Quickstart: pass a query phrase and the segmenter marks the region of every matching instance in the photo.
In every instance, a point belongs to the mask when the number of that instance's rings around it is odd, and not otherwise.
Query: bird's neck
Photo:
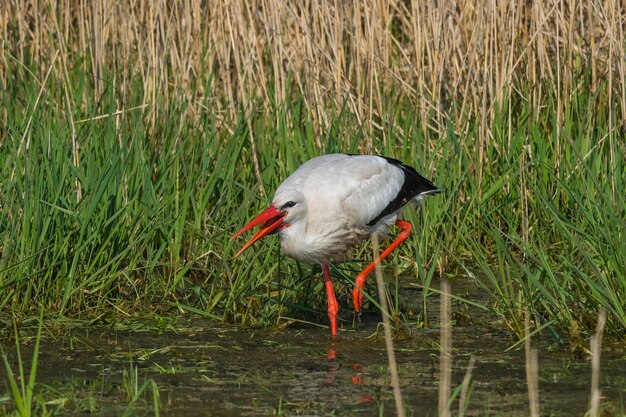
[[[309,220],[305,216],[304,218],[300,218],[297,222],[289,223],[285,227],[281,229],[280,234],[281,240],[290,239],[302,239],[306,233],[307,225],[307,220]]]
[[[280,231],[281,247],[284,254],[298,260],[311,263],[313,262],[308,256],[311,249],[308,235],[307,234],[307,223],[305,218],[301,218],[297,222],[289,224],[289,226],[284,228]]]

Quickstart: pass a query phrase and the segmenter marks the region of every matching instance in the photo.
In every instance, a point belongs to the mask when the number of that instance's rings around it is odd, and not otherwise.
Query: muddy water
[[[54,338],[47,336],[42,343],[37,380],[48,409],[55,409],[57,415],[82,415],[89,411],[94,415],[117,416],[126,411],[131,400],[125,379],[136,366],[139,385],[152,378],[159,390],[161,415],[172,416],[208,415],[212,416],[319,415],[395,415],[384,340],[377,331],[378,317],[373,314],[365,316],[363,322],[352,325],[348,307],[343,309],[343,328],[337,338],[331,338],[327,329],[301,324],[278,330],[216,326],[212,322],[197,319],[179,322],[176,329],[163,332],[80,328]],[[526,416],[528,412],[523,349],[504,350],[512,344],[506,332],[484,320],[465,326],[455,326],[453,330],[453,387],[461,383],[471,354],[476,360],[466,416]],[[582,416],[588,407],[590,372],[587,358],[577,358],[545,337],[538,345],[541,409],[543,415]],[[436,328],[413,329],[411,335],[394,342],[407,414],[415,416],[437,416],[439,333]],[[606,345],[602,360],[601,387],[607,403],[623,414],[626,385],[626,361],[623,349]],[[153,405],[150,395],[142,395],[133,406],[138,415],[152,415]],[[30,358],[32,342],[22,352],[23,358]],[[8,351],[9,358],[15,359],[14,351]],[[0,383],[0,391],[5,390],[7,385]],[[0,379],[6,380],[2,369]],[[453,410],[459,407],[455,400]]]

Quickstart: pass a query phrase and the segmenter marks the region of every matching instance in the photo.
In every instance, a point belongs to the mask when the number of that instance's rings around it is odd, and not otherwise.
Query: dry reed
[[[601,392],[599,388],[600,363],[603,332],[606,321],[606,310],[601,310],[598,316],[598,321],[595,334],[591,338],[590,345],[592,372],[591,387],[591,395],[590,408],[588,414],[591,417],[596,417],[598,414],[601,396]]]
[[[540,408],[539,399],[538,363],[538,357],[536,349],[531,348],[530,319],[530,314],[527,309],[525,312],[525,337],[524,341],[525,351],[525,362],[527,386],[528,392],[530,412],[531,417],[539,417]]]
[[[515,100],[532,100],[535,117],[543,109],[546,89],[555,89],[559,118],[580,85],[583,75],[591,68],[593,88],[607,80],[609,98],[619,103],[609,116],[626,124],[626,64],[624,60],[626,9],[624,0],[514,1],[503,2],[474,0],[427,2],[417,0],[364,3],[311,0],[290,3],[271,0],[208,2],[193,0],[182,2],[125,1],[109,4],[103,0],[52,3],[33,0],[11,0],[0,3],[0,82],[4,88],[13,70],[32,69],[39,84],[58,50],[62,56],[55,68],[56,78],[64,80],[67,67],[80,64],[93,82],[93,97],[86,90],[76,104],[99,100],[113,76],[121,110],[134,81],[140,80],[144,89],[143,103],[150,103],[152,123],[162,104],[182,95],[193,104],[188,111],[192,116],[208,105],[216,106],[225,117],[234,116],[258,103],[266,108],[287,101],[294,86],[300,89],[319,126],[328,126],[332,106],[346,106],[367,127],[378,130],[387,119],[384,105],[389,96],[410,101],[426,127],[440,133],[450,121],[459,135],[467,131],[470,119],[480,120],[480,150],[491,140],[490,123],[500,105]],[[557,154],[566,144],[558,133]],[[521,86],[532,88],[522,93]]]
[[[404,417],[405,415],[397,365],[394,348],[390,321],[389,318],[389,309],[387,301],[387,293],[385,290],[383,277],[380,262],[377,262],[375,266],[375,274],[379,296],[382,315],[386,347],[387,352],[391,378],[391,382],[393,390],[396,409],[396,415],[399,417]],[[374,257],[376,260],[380,254],[378,240],[375,234],[371,240]]]
[[[441,283],[440,304],[440,323],[441,328],[440,337],[440,361],[439,400],[439,404],[438,408],[440,417],[450,417],[451,413],[449,401],[451,397],[451,346],[452,342],[451,319],[450,292],[450,286],[446,279],[442,279]]]

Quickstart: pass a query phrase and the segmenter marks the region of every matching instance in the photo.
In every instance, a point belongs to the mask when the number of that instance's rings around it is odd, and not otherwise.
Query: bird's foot
[[[358,311],[360,312],[356,312],[356,318],[357,322],[361,323],[362,321],[362,311]]]
[[[362,293],[360,288],[356,286],[353,290],[353,303],[355,312],[360,313],[360,310],[363,304],[363,293]]]
[[[337,334],[337,315],[335,314],[336,315],[332,316],[329,315],[330,320],[331,334],[334,338]]]
[[[330,302],[328,308],[328,316],[330,320],[330,323],[331,333],[333,337],[337,335],[337,327],[338,309],[338,305],[335,300],[335,302]]]
[[[355,281],[355,286],[353,290],[353,303],[355,311],[359,313],[363,305],[363,291],[365,279],[366,277],[360,274],[359,274]]]

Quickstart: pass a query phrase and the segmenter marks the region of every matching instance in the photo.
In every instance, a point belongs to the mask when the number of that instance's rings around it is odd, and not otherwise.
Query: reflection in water
[[[331,360],[336,359],[337,359],[337,355],[335,347],[335,342],[333,341],[332,340],[329,344],[328,350],[327,353],[327,359]]]
[[[277,414],[277,404],[282,404],[284,415],[322,415],[343,414],[378,415],[376,411],[393,407],[384,339],[370,336],[376,331],[376,323],[366,324],[331,342],[325,329],[316,332],[285,329],[277,331],[212,326],[210,321],[196,319],[185,321],[174,331],[140,331],[90,327],[68,330],[68,336],[42,338],[36,382],[53,387],[55,400],[61,396],[78,399],[77,391],[97,402],[99,415],[120,415],[120,407],[128,406],[128,400],[120,389],[129,370],[129,358],[138,358],[140,380],[153,379],[161,392],[167,392],[166,411],[160,415],[184,417],[198,414],[198,409],[209,409],[212,416],[264,416]],[[512,342],[503,331],[489,326],[484,312],[471,310],[467,311],[482,325],[455,326],[455,357],[453,361],[453,379],[460,381],[465,373],[466,360],[472,355],[480,358],[480,365],[473,369],[471,390],[465,415],[528,416],[524,355],[517,350],[506,350]],[[543,343],[537,343],[541,359],[541,405],[543,414],[564,417],[584,414],[588,408],[590,366],[586,360],[578,360],[568,351]],[[416,329],[414,335],[398,341],[396,353],[407,407],[414,416],[437,415],[438,391],[437,346],[438,332],[434,329]],[[602,355],[602,392],[609,406],[615,406],[615,415],[623,415],[624,370],[626,366],[623,343],[610,346]],[[85,416],[83,405],[71,411],[63,405],[57,413],[69,416]],[[138,415],[154,414],[149,400],[136,405]],[[25,343],[21,357],[32,358],[33,343]],[[9,355],[17,358],[14,346]],[[0,415],[6,405],[0,402]],[[4,377],[0,372],[0,387]],[[72,400],[72,404],[84,403]]]
[[[329,369],[324,378],[324,383],[328,385],[335,384],[335,379],[336,373],[339,368],[339,365],[337,361],[337,353],[335,347],[335,342],[331,341],[329,344],[326,357],[330,364]]]
[[[352,365],[352,370],[358,373],[352,376],[352,383],[355,385],[360,385],[363,383],[362,372],[362,365],[357,363],[353,364]]]
[[[326,357],[330,364],[329,369],[324,379],[324,383],[328,385],[336,384],[336,374],[340,367],[339,358],[335,341],[330,341],[328,347]],[[364,369],[362,364],[358,363],[354,363],[350,366],[353,372],[351,379],[352,384],[360,386],[363,385],[363,381]],[[359,395],[356,401],[358,403],[367,403],[374,402],[374,398],[369,395]],[[340,384],[342,381],[339,381]]]
[[[330,364],[329,369],[324,379],[324,383],[328,385],[335,384],[335,379],[336,373],[339,368],[339,365],[337,361],[337,353],[335,347],[335,342],[331,341],[329,344],[326,357]]]

